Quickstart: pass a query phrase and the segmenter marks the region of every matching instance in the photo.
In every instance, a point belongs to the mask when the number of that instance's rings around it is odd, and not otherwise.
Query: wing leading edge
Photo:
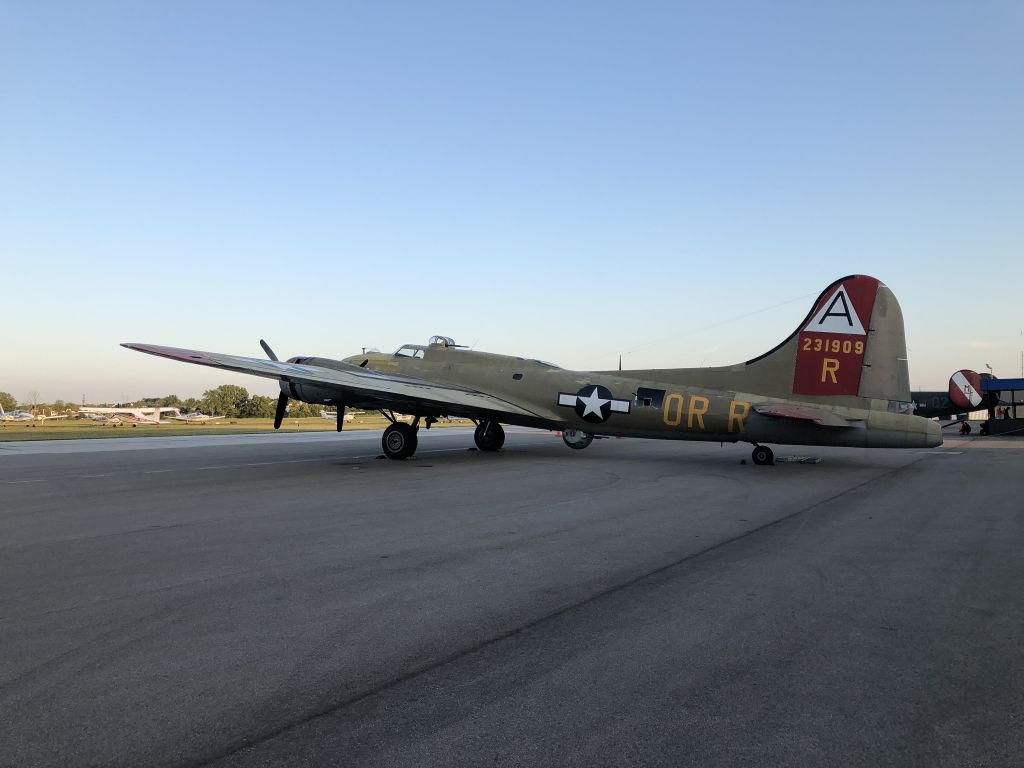
[[[337,368],[326,368],[318,366],[140,343],[122,343],[125,348],[175,360],[300,384],[308,384],[337,390],[339,399],[379,401],[382,408],[396,408],[409,404],[418,404],[465,413],[475,412],[543,419],[543,415],[527,410],[516,404],[479,391],[402,376],[398,376],[339,362]]]

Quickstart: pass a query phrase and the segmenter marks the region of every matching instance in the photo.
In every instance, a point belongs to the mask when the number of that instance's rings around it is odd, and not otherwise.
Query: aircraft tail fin
[[[875,278],[864,275],[851,275],[833,282],[822,292],[801,324],[786,340],[768,352],[743,364],[744,374],[751,392],[817,400],[821,398],[860,398],[907,402],[911,400],[904,327],[901,309],[892,291]]]
[[[764,354],[742,363],[726,366],[702,368],[650,369],[630,373],[653,380],[712,389],[729,390],[746,395],[801,400],[859,407],[873,407],[869,400],[909,404],[911,400],[903,317],[898,303],[891,290],[875,278],[864,275],[851,275],[835,281],[823,290],[798,328],[782,342]]]

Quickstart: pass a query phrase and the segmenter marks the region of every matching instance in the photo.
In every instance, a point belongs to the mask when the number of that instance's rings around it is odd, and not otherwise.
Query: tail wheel
[[[499,450],[504,445],[505,435],[504,430],[498,422],[492,421],[484,421],[477,426],[473,436],[478,450],[491,452]]]
[[[570,429],[562,431],[562,438],[564,443],[569,447],[577,450],[581,450],[589,446],[594,438],[593,434],[577,429]]]
[[[418,443],[416,431],[411,425],[401,422],[396,422],[385,430],[382,437],[382,445],[385,455],[390,459],[397,460],[409,458],[415,453]]]
[[[757,465],[770,465],[774,464],[774,455],[770,447],[758,445],[753,449],[752,456],[753,462]]]

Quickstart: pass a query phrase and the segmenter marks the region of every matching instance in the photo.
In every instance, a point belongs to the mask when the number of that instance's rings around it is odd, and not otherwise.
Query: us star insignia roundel
[[[609,389],[599,385],[586,385],[576,393],[559,392],[558,404],[562,406],[573,407],[579,417],[590,423],[601,423],[607,420],[612,412],[629,413],[631,403],[627,400],[615,399]]]

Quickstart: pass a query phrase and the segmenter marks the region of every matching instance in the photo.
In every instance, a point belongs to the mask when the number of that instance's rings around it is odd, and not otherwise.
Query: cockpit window
[[[424,358],[424,351],[422,347],[407,345],[400,348],[394,353],[396,357]]]

